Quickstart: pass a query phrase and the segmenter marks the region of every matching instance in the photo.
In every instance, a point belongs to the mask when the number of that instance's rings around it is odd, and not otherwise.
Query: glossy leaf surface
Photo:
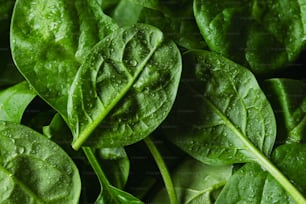
[[[86,145],[102,147],[121,146],[131,144],[142,139],[147,136],[164,120],[171,108],[175,98],[181,73],[181,56],[179,50],[173,42],[165,40],[161,31],[154,27],[143,24],[136,24],[136,25],[122,29],[108,36],[96,45],[86,60],[80,68],[71,87],[69,97],[67,110],[68,112],[68,123],[73,132],[74,138],[73,146],[76,150],[85,142]]]
[[[78,203],[81,186],[79,174],[77,168],[71,159],[60,147],[43,136],[27,127],[18,124],[7,122],[0,122],[0,203],[7,203]]]
[[[102,12],[100,2],[92,0],[88,1],[79,0],[75,1],[63,0],[55,1],[21,0],[17,0],[13,14],[11,32],[11,46],[14,60],[19,70],[23,75],[37,91],[39,95],[64,116],[67,114],[66,108],[69,89],[79,67],[95,44],[117,28],[111,19]]]
[[[264,155],[261,154],[269,155],[273,148],[276,132],[276,128],[274,115],[270,105],[252,73],[245,68],[215,53],[204,51],[197,51],[186,54],[184,59],[186,68],[183,75],[176,103],[172,112],[164,127],[169,140],[194,157],[206,163],[219,164],[227,164],[244,162],[256,160]]]
[[[219,53],[249,68],[256,74],[265,74],[273,72],[296,59],[305,44],[306,23],[306,0],[300,0],[291,1],[287,0],[276,0],[265,2],[256,0],[252,1],[235,1],[231,0],[227,1],[215,0],[194,0],[194,12],[196,21],[203,36],[210,49]]]

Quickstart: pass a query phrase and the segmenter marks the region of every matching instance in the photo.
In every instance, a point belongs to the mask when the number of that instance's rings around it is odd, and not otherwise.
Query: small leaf
[[[115,187],[120,188],[118,189],[123,189],[128,179],[128,178],[130,171],[130,164],[128,156],[125,151],[126,150],[122,147],[119,147],[115,148],[101,148],[96,150],[97,157],[100,161],[101,167],[105,172],[106,175],[111,184]]]
[[[43,136],[29,128],[21,125],[9,122],[1,122],[0,127],[0,203],[74,203],[78,203],[81,187],[79,174],[77,168],[69,156],[57,145]]]
[[[22,82],[18,84],[10,87],[4,90],[0,91],[0,120],[9,121],[13,122],[20,123],[24,112],[27,107],[32,100],[33,100],[36,95],[32,89],[29,86],[27,82]]]

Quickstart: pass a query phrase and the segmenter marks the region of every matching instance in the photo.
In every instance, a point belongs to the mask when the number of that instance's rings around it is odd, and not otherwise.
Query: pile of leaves
[[[0,203],[128,203],[164,203],[178,204],[191,203],[289,203],[306,204],[306,77],[305,73],[306,1],[273,0],[269,1],[205,0],[39,0],[0,0],[1,43],[0,58]]]

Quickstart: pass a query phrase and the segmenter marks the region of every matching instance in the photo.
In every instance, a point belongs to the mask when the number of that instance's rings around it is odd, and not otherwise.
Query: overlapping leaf
[[[286,192],[276,180],[266,171],[256,164],[252,163],[248,163],[233,175],[222,191],[216,202],[217,204],[228,203],[275,203],[289,203],[295,204],[294,195],[291,191]],[[306,150],[305,145],[299,144],[292,144],[288,145],[284,145],[277,148],[273,154],[272,160],[296,186],[297,189],[301,191],[305,196],[306,190],[306,177],[304,171],[300,170],[305,168],[306,162]],[[301,200],[297,203],[305,203],[305,200]]]
[[[305,135],[306,133],[306,92],[305,94],[306,87],[306,83],[302,81],[298,80],[288,79],[271,79],[264,82],[265,90],[268,94],[269,99],[275,112],[278,124],[278,133],[279,141],[291,143],[292,142],[299,142],[306,139]]]
[[[80,68],[71,87],[68,102],[68,123],[73,131],[74,137],[74,148],[78,149],[82,143],[97,146],[120,146],[130,144],[140,140],[147,136],[164,120],[171,108],[175,98],[181,73],[181,58],[179,50],[173,42],[164,39],[162,32],[156,28],[145,24],[137,24],[137,25],[125,28],[108,36],[95,46],[91,53]]]
[[[27,127],[17,124],[9,122],[0,122],[0,202],[3,203],[71,203],[77,203],[80,195],[81,186],[79,174],[77,168],[69,156],[57,145],[43,136]]]
[[[184,59],[185,65],[188,69],[185,69],[176,104],[165,127],[167,138],[194,157],[206,163],[237,163],[257,160],[262,154],[269,155],[272,150],[274,144],[276,133],[276,127],[274,115],[269,102],[262,91],[252,73],[245,68],[215,53],[204,51],[195,51],[187,54]]]
[[[305,25],[306,19],[306,13],[305,0],[286,1],[282,0],[275,0],[267,2],[261,1],[237,1],[229,0],[225,1],[217,0],[194,0],[194,12],[196,21],[203,36],[210,49],[219,53],[251,69],[255,74],[265,74],[273,72],[283,67],[297,58],[305,43],[305,37],[306,29]]]
[[[11,35],[11,47],[14,60],[19,70],[23,75],[37,91],[39,95],[64,116],[67,114],[66,109],[69,89],[79,67],[83,62],[93,46],[107,35],[118,28],[109,17],[104,14],[98,1],[87,1],[79,0],[75,1],[63,0],[55,1],[21,0],[17,0],[12,18]]]

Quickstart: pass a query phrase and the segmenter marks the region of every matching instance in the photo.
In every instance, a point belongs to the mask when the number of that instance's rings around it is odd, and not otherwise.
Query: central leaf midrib
[[[109,113],[119,102],[127,93],[138,78],[145,68],[145,66],[150,59],[154,53],[158,48],[162,42],[161,40],[150,52],[144,60],[142,61],[136,69],[137,69],[137,71],[127,84],[122,90],[103,111],[86,129],[81,132],[78,138],[74,141],[72,145],[74,149],[78,150],[81,146],[96,128],[104,119]]]
[[[256,162],[271,174],[276,181],[282,186],[284,190],[294,198],[297,202],[298,203],[305,203],[305,200],[306,201],[304,197],[293,184],[289,181],[287,177],[283,175],[267,157],[260,151],[257,148],[247,137],[247,136],[238,129],[227,116],[223,114],[215,104],[209,99],[205,97],[202,97],[205,103],[219,115],[224,122],[238,137],[245,145],[246,147],[245,149],[252,154],[254,161]]]
[[[0,166],[0,171],[4,172],[6,174],[17,184],[29,195],[33,197],[36,201],[40,203],[44,203],[44,201],[40,199],[38,195],[37,195],[30,189],[21,181],[17,178],[10,172],[1,165]]]

